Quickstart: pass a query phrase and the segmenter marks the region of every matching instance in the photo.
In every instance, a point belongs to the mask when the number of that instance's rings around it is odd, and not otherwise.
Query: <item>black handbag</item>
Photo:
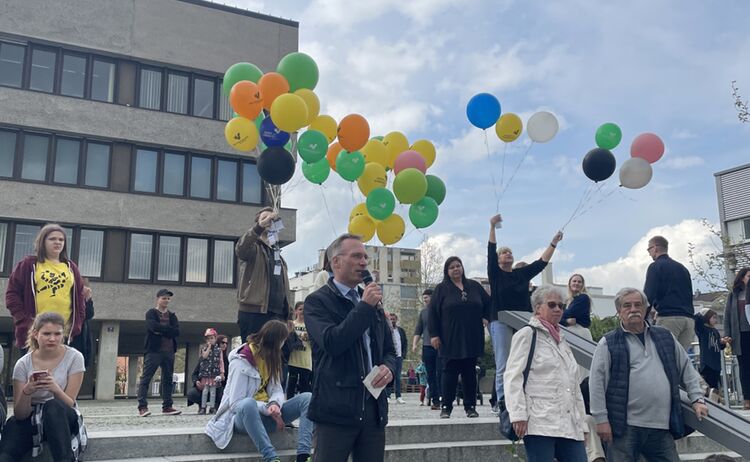
[[[507,410],[503,404],[500,410],[499,417],[499,428],[501,433],[510,441],[518,441],[519,439],[514,430]],[[535,327],[527,326],[532,329],[532,339],[527,360],[527,363],[523,373],[523,384],[524,390],[526,385],[534,353],[537,333]]]

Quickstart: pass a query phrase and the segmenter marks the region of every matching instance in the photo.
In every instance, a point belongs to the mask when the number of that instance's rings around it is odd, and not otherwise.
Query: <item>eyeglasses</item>
[[[555,309],[556,307],[562,310],[564,310],[566,307],[567,306],[563,303],[551,301],[550,301],[546,303],[546,304],[549,309]]]
[[[649,253],[651,249],[655,248],[655,245],[650,245],[652,246],[647,247],[647,251],[649,251]]]
[[[463,302],[467,302],[468,298],[468,294],[464,291],[461,291],[461,301]]]

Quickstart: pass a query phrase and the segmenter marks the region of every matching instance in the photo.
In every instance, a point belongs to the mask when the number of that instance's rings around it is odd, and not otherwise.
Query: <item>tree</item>
[[[598,316],[591,314],[591,324],[589,328],[592,335],[593,340],[597,342],[608,332],[616,328],[619,324],[619,318],[616,316],[611,316],[603,318],[599,318]]]
[[[743,100],[736,85],[736,81],[733,80],[731,83],[732,93],[734,100],[734,104],[736,109],[738,113],[738,119],[743,123],[750,123],[750,115],[749,104],[748,100]]]
[[[698,253],[694,243],[688,241],[688,250],[689,262],[692,268],[692,273],[696,279],[706,284],[713,291],[730,292],[733,279],[730,274],[737,266],[737,262],[749,261],[750,255],[740,246],[735,245],[723,232],[704,218],[700,222],[711,233],[712,250],[702,254]]]
[[[431,241],[426,235],[420,245],[420,263],[418,289],[418,295],[428,288],[434,288],[443,278],[443,274],[444,258],[438,245]]]

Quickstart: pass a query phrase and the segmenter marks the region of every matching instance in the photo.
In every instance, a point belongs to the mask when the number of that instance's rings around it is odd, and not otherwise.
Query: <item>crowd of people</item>
[[[679,460],[673,441],[687,434],[678,387],[685,389],[698,419],[708,415],[704,397],[718,398],[722,350],[729,344],[738,358],[743,396],[750,399],[750,290],[750,267],[739,270],[726,303],[723,336],[719,334],[715,310],[693,313],[691,275],[683,265],[669,257],[666,238],[652,236],[646,250],[653,260],[647,271],[643,290],[625,287],[614,298],[619,325],[599,339],[589,370],[578,365],[567,339],[572,335],[591,341],[592,303],[582,274],[572,274],[565,293],[553,286],[534,287],[531,280],[547,266],[564,235],[556,233],[536,262],[515,262],[511,248],[497,245],[496,230],[503,219],[498,215],[491,217],[486,267],[491,291],[467,276],[461,258],[453,255],[444,262],[442,282],[424,291],[410,350],[421,358],[416,369],[410,367],[409,378],[420,387],[420,403],[440,411],[439,418],[450,419],[460,389],[467,418],[477,418],[477,362],[484,354],[485,331],[491,338],[495,364],[492,410],[509,421],[515,436],[524,440],[528,461],[594,461]],[[248,435],[266,462],[280,460],[269,436],[298,420],[297,461],[354,462],[383,461],[389,402],[403,403],[401,377],[410,342],[395,313],[385,311],[381,286],[368,278],[368,254],[359,235],[342,234],[328,246],[314,292],[291,308],[286,264],[279,250],[275,210],[265,207],[236,245],[239,343],[207,327],[187,393],[188,405],[198,404],[198,414],[212,414],[204,430],[220,450],[228,446],[235,433]],[[39,454],[44,442],[55,460],[76,461],[86,444],[85,425],[75,403],[93,350],[87,322],[94,317],[92,290],[67,255],[64,229],[53,224],[42,227],[35,241],[35,253],[19,261],[9,279],[5,302],[14,320],[16,343],[25,352],[13,369],[14,413],[1,430],[0,462]],[[162,288],[145,314],[146,328],[143,370],[138,386],[138,416],[149,416],[147,393],[156,370],[161,369],[162,415],[175,415],[172,377],[180,330],[177,315],[168,308],[175,293]],[[528,326],[515,331],[500,312],[531,312]],[[701,364],[696,372],[686,351],[697,335]]]

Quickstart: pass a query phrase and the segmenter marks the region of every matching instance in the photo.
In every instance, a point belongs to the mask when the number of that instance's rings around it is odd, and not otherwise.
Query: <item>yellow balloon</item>
[[[395,160],[401,153],[409,149],[409,145],[408,140],[404,134],[400,132],[395,131],[387,134],[383,139],[383,144],[385,144],[389,151],[388,165],[385,166],[393,170]]]
[[[427,169],[434,163],[436,156],[436,151],[435,147],[431,141],[422,139],[415,142],[409,149],[416,151],[425,159]]]
[[[377,163],[372,162],[365,165],[364,173],[357,179],[358,186],[363,195],[367,196],[372,189],[386,187],[387,181],[387,175],[385,167]]]
[[[400,216],[394,213],[377,225],[377,235],[380,241],[385,245],[389,245],[397,243],[403,237],[405,230],[405,222]]]
[[[338,125],[335,119],[328,115],[319,115],[309,124],[309,129],[319,131],[325,134],[330,145],[336,137],[337,133]]]
[[[306,125],[308,114],[307,106],[303,98],[297,95],[287,93],[279,96],[272,102],[270,113],[271,118],[275,126],[281,130],[290,133],[295,132]]]
[[[294,94],[301,97],[305,101],[307,108],[308,112],[308,116],[305,125],[306,126],[310,125],[315,118],[319,115],[320,108],[320,104],[319,99],[315,93],[311,90],[306,88],[302,88],[294,92]]]
[[[390,154],[388,148],[384,145],[382,141],[376,139],[372,139],[367,142],[367,144],[359,151],[364,155],[366,163],[374,162],[384,167],[388,167],[388,161]]]
[[[236,117],[227,122],[224,132],[227,143],[232,147],[240,151],[246,152],[252,150],[257,146],[259,139],[259,133],[257,128],[253,121],[243,117]]]
[[[349,221],[351,221],[355,218],[359,216],[369,216],[365,202],[363,202],[358,204],[351,210],[349,218]]]
[[[363,242],[367,242],[372,239],[376,231],[376,223],[368,216],[358,216],[349,222],[348,229],[349,233],[361,236]]]
[[[502,115],[495,125],[495,130],[499,139],[507,143],[514,141],[521,135],[523,128],[523,124],[519,116],[513,113],[507,113]]]

